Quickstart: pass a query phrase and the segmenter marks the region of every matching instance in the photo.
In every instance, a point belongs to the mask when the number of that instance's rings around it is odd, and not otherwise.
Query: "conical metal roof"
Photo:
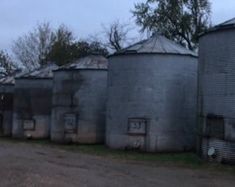
[[[90,55],[76,60],[70,63],[65,65],[58,69],[59,70],[68,70],[91,69],[104,69],[106,70],[108,66],[108,60],[104,57],[100,55]]]
[[[229,26],[233,26],[234,28],[235,24],[235,18],[233,18],[220,24],[215,27],[218,27]]]
[[[207,31],[206,32],[201,34],[201,36],[202,36],[208,33],[220,30],[235,28],[235,18],[233,18],[231,19],[226,21],[220,24],[216,25],[215,26],[211,28]]]
[[[59,68],[58,67],[56,64],[52,63],[49,64],[44,66],[43,66],[37,69],[30,72],[24,74],[20,76],[15,77],[18,78],[34,78],[38,79],[42,78],[40,79],[47,78],[53,78],[53,71]]]
[[[172,41],[168,39],[162,35],[158,34],[154,34],[153,36],[148,39],[142,41],[130,46],[119,52],[114,54],[114,55],[123,54],[131,54],[129,53],[136,54],[167,54],[186,55],[195,56],[196,58],[197,54],[196,53],[190,50],[189,50],[173,41]]]
[[[15,77],[21,76],[26,73],[24,72],[26,71],[20,71],[22,70],[18,71],[17,71],[12,74],[1,78],[0,80],[0,84],[5,85],[6,84],[10,84],[14,85],[15,83]]]

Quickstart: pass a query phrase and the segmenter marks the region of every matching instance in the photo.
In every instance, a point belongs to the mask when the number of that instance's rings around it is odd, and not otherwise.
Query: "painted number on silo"
[[[77,127],[76,122],[76,114],[65,114],[64,118],[65,124],[65,132],[68,133],[72,133],[76,132]]]
[[[32,130],[30,131],[35,130],[35,121],[33,120],[24,120],[23,122],[23,126],[24,130]]]
[[[134,134],[139,135],[144,135],[146,134],[147,120],[148,119],[138,118],[129,118],[128,121],[128,133],[131,134],[136,135]]]

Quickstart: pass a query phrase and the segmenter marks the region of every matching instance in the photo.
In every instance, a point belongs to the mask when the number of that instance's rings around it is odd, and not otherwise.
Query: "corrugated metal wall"
[[[217,157],[209,160],[214,160],[226,162],[234,162],[234,156],[235,152],[234,148],[235,140],[235,78],[235,29],[228,29],[224,30],[219,30],[205,34],[200,39],[199,62],[199,93],[198,100],[199,114],[201,130],[199,134],[199,139],[201,139],[201,148],[203,157],[208,158],[207,154],[209,148],[214,147],[217,153]],[[207,130],[211,125],[214,129],[214,133],[208,133]],[[209,118],[214,118],[214,122],[210,122]],[[217,134],[219,133],[223,133],[223,136]],[[222,122],[219,118],[224,120]],[[222,131],[223,128],[223,132],[218,131]]]
[[[27,138],[25,137],[34,138],[49,138],[50,124],[51,120],[52,98],[52,79],[16,79],[15,87],[14,102],[13,126],[13,137],[22,138]]]
[[[192,150],[195,146],[196,128],[196,104],[197,82],[197,58],[189,56],[160,54],[129,54],[125,55],[114,56],[109,59],[108,86],[107,118],[106,133],[106,143],[110,148],[125,149],[139,149],[152,152],[168,152]],[[142,122],[146,119],[146,123]]]
[[[69,142],[90,144],[99,143],[103,143],[105,135],[105,105],[107,94],[107,70],[96,70],[64,70],[56,71],[54,75],[53,103],[52,116],[52,122],[51,137],[52,141],[60,142],[65,143]]]
[[[14,85],[11,85],[3,84],[1,85],[0,86],[0,136],[11,136],[12,130],[12,126],[13,108],[13,100],[14,94],[13,96],[14,89]]]

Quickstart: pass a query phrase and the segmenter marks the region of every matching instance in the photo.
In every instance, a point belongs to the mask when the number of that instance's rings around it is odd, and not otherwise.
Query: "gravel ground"
[[[159,166],[129,161],[123,161],[106,158],[68,151],[58,148],[53,148],[45,146],[32,144],[3,142],[0,141],[0,186],[36,187],[41,186],[45,187],[49,186],[62,187],[74,186],[101,187],[114,187],[118,186],[123,187],[129,186],[139,187],[137,186],[146,187],[150,186],[169,187],[198,187],[235,187],[235,179],[234,175],[198,170],[188,169],[172,166]]]

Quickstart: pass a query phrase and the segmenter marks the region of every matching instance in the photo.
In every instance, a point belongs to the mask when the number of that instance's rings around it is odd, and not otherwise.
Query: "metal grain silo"
[[[82,143],[86,144],[103,143],[105,136],[105,107],[107,87],[107,59],[101,56],[95,55],[91,55],[80,59],[62,67],[54,72],[53,106],[52,117],[52,122],[51,137],[52,141],[63,143]]]
[[[107,117],[106,124],[106,143],[110,148],[123,149],[137,149],[150,152],[173,152],[190,150],[195,147],[196,109],[197,77],[197,56],[194,52],[190,51],[168,39],[163,36],[157,34],[148,39],[133,45],[120,52],[113,55],[109,58],[108,85]]]
[[[13,102],[13,96],[14,88],[14,84],[7,84],[1,83],[0,86],[0,136],[9,136],[11,135],[12,123]]]
[[[31,138],[36,139],[49,138],[50,124],[51,120],[52,98],[53,70],[57,69],[57,66],[54,64],[49,64],[51,65],[44,66],[34,71],[30,72],[18,77],[17,76],[15,80],[14,103],[13,126],[12,133],[13,137],[18,138]]]
[[[199,125],[201,153],[205,159],[223,162],[235,162],[235,120],[234,116],[235,112],[235,85],[234,87],[235,79],[235,18],[214,27],[200,37],[199,62],[199,104]]]
[[[15,76],[18,76],[23,74],[23,72],[21,71],[16,71],[10,75],[3,77],[0,80],[0,136],[11,136],[12,132],[12,125],[13,109],[14,91],[15,80]]]
[[[14,77],[12,76],[8,76],[10,77],[5,77],[0,79],[0,136],[9,136],[11,135],[12,127],[12,122],[13,104],[14,85]]]

